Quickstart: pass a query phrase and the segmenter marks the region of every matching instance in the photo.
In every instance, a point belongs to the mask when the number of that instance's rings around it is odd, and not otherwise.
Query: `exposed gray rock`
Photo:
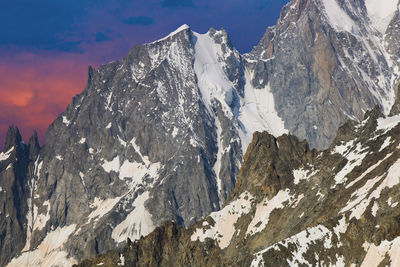
[[[0,154],[0,265],[4,266],[14,255],[22,250],[25,244],[27,228],[26,217],[28,210],[27,198],[29,193],[28,184],[28,179],[32,164],[38,154],[40,149],[36,133],[32,136],[28,145],[23,143],[18,128],[12,126],[8,129],[4,149]]]
[[[257,46],[247,55],[247,59],[256,60],[261,59],[261,62],[251,63],[250,67],[258,73],[255,79],[269,84],[275,99],[276,108],[290,132],[302,139],[307,139],[313,148],[326,148],[332,141],[338,128],[348,119],[362,119],[366,110],[372,109],[378,103],[387,115],[394,101],[394,89],[399,76],[399,28],[400,18],[397,4],[393,9],[393,18],[386,31],[379,32],[371,19],[364,1],[308,0],[294,0],[285,6],[276,25],[267,29],[266,33]]]
[[[102,66],[97,71],[89,67],[88,84],[83,93],[75,97],[65,112],[50,125],[46,137],[46,142],[34,167],[35,172],[30,182],[32,186],[30,208],[35,211],[27,214],[28,221],[27,246],[33,253],[24,253],[10,264],[14,265],[28,261],[42,265],[47,256],[55,254],[67,264],[105,251],[124,241],[128,237],[135,239],[148,234],[158,225],[167,220],[173,220],[186,227],[219,208],[233,188],[242,157],[242,146],[239,134],[239,123],[233,114],[238,108],[240,96],[244,90],[243,72],[239,54],[233,49],[225,32],[212,29],[204,36],[206,40],[204,49],[218,49],[223,72],[228,83],[233,85],[225,99],[205,98],[198,87],[198,77],[194,69],[197,39],[202,37],[194,33],[187,27],[182,27],[166,38],[156,42],[134,47],[123,60]],[[40,254],[40,248],[48,237],[57,232],[65,233],[65,239],[56,246],[51,247],[45,255]],[[207,61],[214,54],[203,57]]]
[[[221,210],[213,213],[186,230],[171,222],[165,224],[147,236],[133,242],[129,241],[123,249],[110,251],[95,258],[83,261],[79,266],[118,266],[122,264],[129,266],[313,266],[398,266],[400,240],[399,205],[400,174],[398,170],[400,165],[400,116],[383,118],[378,107],[367,113],[362,122],[349,121],[341,127],[334,141],[328,149],[323,151],[309,150],[308,144],[288,134],[276,138],[267,133],[256,133],[246,153],[233,194]]]

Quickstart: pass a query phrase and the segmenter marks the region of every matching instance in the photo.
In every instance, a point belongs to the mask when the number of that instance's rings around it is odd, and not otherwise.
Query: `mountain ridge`
[[[321,265],[343,265],[357,264],[363,266],[376,266],[380,264],[395,266],[398,261],[398,246],[400,230],[397,220],[399,214],[397,189],[400,183],[400,176],[396,170],[399,160],[399,115],[384,118],[378,107],[366,114],[362,122],[349,121],[341,127],[333,144],[325,151],[308,150],[293,136],[283,136],[275,138],[267,133],[255,133],[248,151],[252,158],[246,158],[239,175],[237,187],[221,210],[214,213],[185,230],[173,222],[168,222],[149,235],[133,242],[128,240],[126,247],[119,250],[110,251],[93,259],[83,261],[77,266],[95,266],[99,264],[106,266],[126,265],[131,266],[168,266],[172,265],[185,266],[251,266]],[[239,181],[247,180],[260,187],[261,182],[274,190],[262,190],[249,184],[242,186]],[[303,152],[300,159],[292,154],[290,149],[298,147]],[[360,155],[362,161],[353,162],[354,153]],[[265,153],[265,147],[272,148],[275,152]],[[273,155],[281,149],[281,157]],[[275,174],[279,172],[278,187]],[[295,161],[287,161],[285,155]],[[272,162],[263,166],[262,162]],[[320,179],[325,180],[325,184],[320,183]],[[282,166],[278,168],[280,159]],[[264,167],[254,167],[258,164]],[[264,176],[259,179],[261,172]]]

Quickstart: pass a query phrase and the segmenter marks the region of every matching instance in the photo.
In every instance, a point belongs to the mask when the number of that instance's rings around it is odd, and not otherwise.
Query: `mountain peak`
[[[190,27],[186,24],[184,24],[182,25],[175,30],[170,33],[166,36],[154,42],[151,43],[156,43],[167,39],[178,34],[183,31],[188,30],[190,30]]]
[[[6,135],[6,139],[4,149],[6,151],[10,149],[12,147],[22,142],[22,138],[20,134],[19,130],[16,126],[12,125],[11,125],[8,130]]]
[[[29,142],[29,147],[30,159],[32,160],[37,157],[38,153],[39,153],[40,147],[38,139],[38,136],[36,131],[34,131],[32,136],[30,137]]]

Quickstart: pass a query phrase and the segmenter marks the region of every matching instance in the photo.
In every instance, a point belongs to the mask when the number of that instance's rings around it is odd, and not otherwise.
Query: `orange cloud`
[[[42,59],[37,56],[33,56],[28,60],[28,64],[16,64],[18,65],[0,63],[0,147],[2,146],[8,126],[12,124],[18,126],[26,141],[34,130],[38,131],[42,143],[43,143],[46,130],[50,124],[66,107],[70,103],[73,96],[83,91],[86,82],[87,74],[87,63],[71,58],[44,58]]]

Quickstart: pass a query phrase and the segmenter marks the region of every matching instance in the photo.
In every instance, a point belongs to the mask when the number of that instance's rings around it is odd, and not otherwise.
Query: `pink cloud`
[[[50,124],[66,107],[71,102],[71,98],[83,90],[86,82],[87,74],[87,63],[82,60],[75,60],[69,56],[63,57],[42,57],[33,55],[24,55],[24,58],[30,57],[30,59],[24,61],[28,64],[15,64],[8,62],[5,64],[0,63],[0,139],[3,143],[5,138],[5,134],[9,125],[13,124],[19,127],[24,139],[27,140],[34,130],[38,131],[41,143],[43,143],[46,130]]]

